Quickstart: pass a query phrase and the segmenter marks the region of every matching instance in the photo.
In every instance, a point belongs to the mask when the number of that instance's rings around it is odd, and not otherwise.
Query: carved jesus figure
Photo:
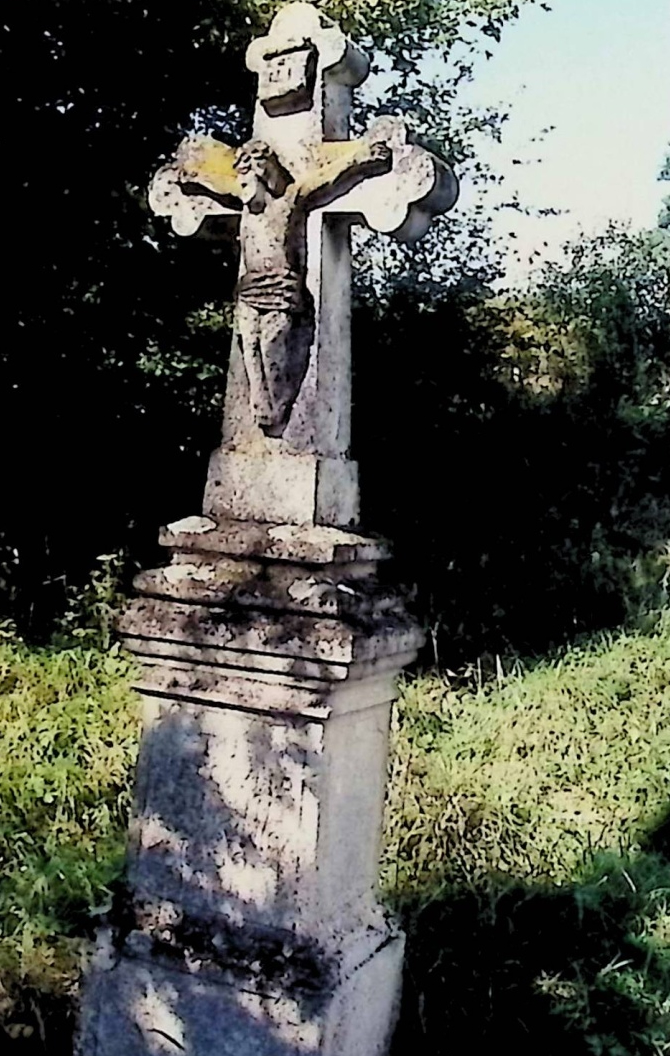
[[[236,292],[236,323],[249,383],[251,404],[256,422],[268,437],[282,436],[307,370],[315,326],[313,299],[307,287],[307,221],[310,211],[328,205],[364,180],[390,171],[393,153],[387,143],[362,141],[325,143],[318,163],[306,177],[295,179],[267,144],[253,139],[234,154],[231,173],[231,149],[213,139],[187,140],[176,160],[180,169],[179,187],[186,195],[208,196],[226,206],[235,198],[242,207],[240,235],[242,265]]]

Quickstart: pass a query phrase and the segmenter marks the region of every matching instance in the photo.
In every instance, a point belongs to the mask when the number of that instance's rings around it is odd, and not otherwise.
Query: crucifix
[[[358,520],[357,466],[349,458],[351,386],[350,343],[350,228],[356,222],[405,242],[414,242],[424,234],[435,216],[453,206],[459,190],[449,164],[414,141],[403,119],[383,116],[358,140],[349,139],[353,88],[362,84],[369,72],[368,60],[339,27],[310,4],[298,2],[279,10],[268,35],[251,43],[246,64],[259,76],[252,140],[237,149],[209,136],[189,135],[153,180],[148,201],[157,214],[169,216],[178,235],[194,235],[211,216],[240,216],[240,276],[236,291],[236,324],[227,385],[223,443],[211,462],[204,512],[211,516],[352,527]]]
[[[143,730],[130,832],[125,909],[112,944],[102,942],[89,974],[76,1053],[83,1056],[385,1056],[398,1007],[405,940],[399,927],[376,899],[391,710],[400,671],[415,659],[424,637],[397,590],[377,570],[391,556],[387,543],[352,530],[358,519],[357,470],[349,455],[350,379],[350,228],[355,221],[409,242],[425,234],[434,216],[454,204],[458,186],[449,165],[413,141],[402,119],[383,117],[360,140],[349,139],[352,91],[369,73],[366,57],[315,6],[299,2],[280,9],[267,35],[251,43],[246,61],[259,78],[252,140],[236,149],[209,136],[188,136],[151,182],[150,205],[182,235],[195,234],[210,216],[240,216],[240,273],[236,291],[236,322],[226,392],[223,443],[211,458],[203,514],[169,524],[159,535],[170,563],[137,575],[134,597],[117,622],[125,646],[138,660],[135,686],[143,698]]]

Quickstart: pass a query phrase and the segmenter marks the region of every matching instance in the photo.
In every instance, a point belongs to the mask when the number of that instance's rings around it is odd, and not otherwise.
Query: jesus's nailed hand
[[[370,145],[370,160],[377,162],[384,166],[384,171],[390,170],[392,163],[392,149],[387,143],[379,141]]]

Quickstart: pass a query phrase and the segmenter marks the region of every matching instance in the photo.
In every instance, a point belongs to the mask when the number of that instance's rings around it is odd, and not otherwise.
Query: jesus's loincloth
[[[261,272],[248,271],[240,278],[236,290],[237,301],[260,312],[278,311],[293,314],[304,312],[309,304],[309,298],[303,278],[293,271],[287,269]]]

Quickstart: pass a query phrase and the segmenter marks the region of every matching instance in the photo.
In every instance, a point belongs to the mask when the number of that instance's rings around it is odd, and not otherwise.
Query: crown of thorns
[[[240,147],[236,152],[234,164],[236,168],[254,161],[266,161],[275,155],[272,150],[265,142],[259,140],[252,140]]]

